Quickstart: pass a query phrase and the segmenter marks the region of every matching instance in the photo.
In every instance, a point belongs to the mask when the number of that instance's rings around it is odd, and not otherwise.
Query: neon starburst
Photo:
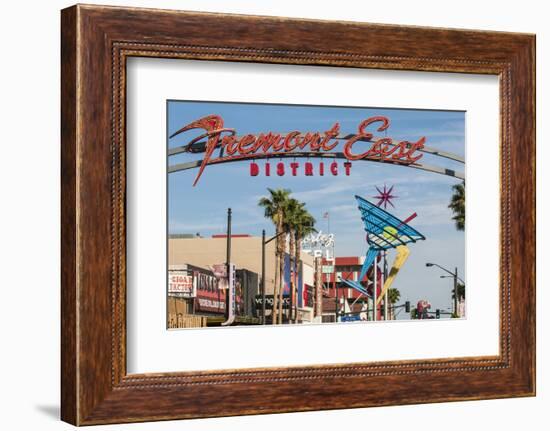
[[[395,208],[395,207],[392,202],[392,198],[393,200],[399,196],[392,195],[392,193],[394,186],[387,188],[386,184],[385,183],[382,191],[378,186],[375,186],[375,187],[379,194],[378,196],[374,196],[375,199],[378,199],[377,206],[380,206],[379,207],[383,205],[384,209],[386,209],[388,204]]]

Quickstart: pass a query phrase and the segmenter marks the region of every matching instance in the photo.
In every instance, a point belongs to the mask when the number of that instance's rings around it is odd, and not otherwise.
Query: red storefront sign
[[[205,132],[190,141],[187,148],[206,138],[207,140],[203,158],[193,185],[197,183],[207,165],[231,161],[274,157],[292,154],[301,154],[322,153],[333,154],[338,142],[338,136],[340,132],[340,125],[337,121],[331,128],[323,132],[307,132],[293,131],[283,134],[270,131],[257,134],[248,134],[238,137],[235,129],[225,128],[223,118],[218,115],[209,115],[190,123],[172,134],[170,138],[189,130],[202,128]],[[425,137],[420,138],[417,142],[401,141],[396,142],[390,137],[377,138],[373,141],[374,134],[368,130],[371,126],[377,132],[386,132],[390,125],[390,119],[384,116],[373,116],[362,121],[358,126],[356,134],[348,138],[342,148],[343,155],[348,161],[365,160],[372,160],[404,165],[410,165],[423,157],[417,151],[424,147]],[[334,175],[338,175],[338,165],[333,163],[328,169]],[[313,166],[306,165],[303,169],[313,175]],[[294,176],[299,167],[291,164],[290,171]],[[278,165],[275,169],[283,176],[284,165]],[[352,164],[343,165],[348,176]],[[215,148],[221,149],[218,157],[213,156]],[[255,167],[251,167],[251,174],[259,174]],[[366,148],[362,144],[370,144]]]

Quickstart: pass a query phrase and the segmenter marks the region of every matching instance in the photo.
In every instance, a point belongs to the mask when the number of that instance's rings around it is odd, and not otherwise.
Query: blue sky
[[[428,299],[434,308],[448,309],[451,305],[452,279],[441,279],[439,269],[425,267],[425,262],[432,261],[450,269],[456,266],[461,277],[465,274],[465,234],[456,230],[447,206],[451,196],[451,186],[460,182],[456,178],[399,166],[363,161],[354,162],[350,176],[332,175],[306,177],[300,169],[297,176],[275,176],[272,168],[276,161],[271,159],[272,175],[251,177],[249,173],[249,161],[207,166],[197,185],[191,187],[198,170],[194,169],[168,174],[168,220],[170,233],[198,233],[204,236],[225,232],[227,207],[233,209],[233,232],[260,235],[262,230],[273,233],[272,223],[263,217],[263,211],[257,204],[259,198],[267,194],[267,188],[288,188],[296,198],[304,202],[317,221],[317,229],[327,231],[327,220],[322,216],[329,211],[331,232],[335,234],[335,249],[337,257],[363,255],[367,249],[364,232],[354,198],[355,193],[370,200],[377,194],[375,186],[394,186],[395,208],[390,211],[399,217],[406,218],[415,211],[418,215],[410,224],[426,236],[426,240],[410,245],[411,256],[393,285],[401,291],[402,300],[408,299],[415,303],[420,299]],[[414,141],[426,135],[426,145],[465,156],[465,112],[445,111],[254,104],[168,101],[168,135],[194,120],[209,114],[219,114],[224,120],[224,126],[236,129],[238,135],[271,131],[286,132],[294,130],[320,132],[327,130],[336,122],[340,122],[341,134],[355,133],[360,122],[374,115],[385,115],[392,121],[386,135],[395,139]],[[464,166],[459,163],[425,154],[421,162],[464,172]],[[168,147],[184,145],[201,132],[189,131],[168,140]],[[202,158],[199,154],[183,154],[170,157],[169,165]],[[283,159],[287,169],[294,159]],[[302,166],[306,159],[295,159]],[[344,161],[339,160],[340,171]],[[265,161],[258,161],[261,168]],[[318,161],[310,160],[317,166]]]

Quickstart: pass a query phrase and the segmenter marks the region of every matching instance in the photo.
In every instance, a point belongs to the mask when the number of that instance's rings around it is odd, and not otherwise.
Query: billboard
[[[218,281],[215,276],[208,272],[194,271],[196,290],[195,310],[204,312],[222,314],[225,312],[225,292],[218,288]]]

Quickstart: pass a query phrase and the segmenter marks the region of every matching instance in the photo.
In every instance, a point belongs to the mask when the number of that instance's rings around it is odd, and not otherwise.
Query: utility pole
[[[372,319],[375,323],[378,318],[376,314],[377,308],[376,304],[376,300],[378,295],[378,284],[376,279],[378,278],[378,254],[374,259],[374,266],[373,271],[374,277],[374,281],[373,285],[374,287],[372,290],[372,295],[374,307],[372,311]]]
[[[383,287],[385,282],[388,276],[388,271],[386,254],[387,254],[386,250],[385,250],[381,253],[383,253],[383,267],[381,284],[383,289]],[[387,290],[384,295],[384,320],[387,321],[388,319],[389,305],[388,301],[389,297],[389,293]]]
[[[322,265],[321,258],[315,256],[315,313],[315,317],[319,316],[322,321],[322,280],[321,269]]]
[[[230,318],[229,317],[229,307],[232,306],[229,302],[230,296],[229,289],[231,288],[230,283],[230,274],[231,266],[230,268],[231,258],[231,230],[232,212],[231,208],[228,208],[227,213],[227,231],[226,254],[227,278],[228,283],[228,287],[226,290],[225,298],[226,306],[226,319]]]
[[[334,285],[335,301],[335,322],[338,322],[338,317],[339,311],[338,313],[339,307],[339,301],[338,292],[338,288],[335,283]],[[328,280],[328,284],[330,285],[330,280]],[[335,278],[335,275],[334,276]]]
[[[262,324],[265,324],[266,316],[266,302],[265,279],[265,265],[266,245],[277,238],[281,235],[285,233],[284,231],[266,240],[265,229],[262,232],[262,280],[261,284],[262,294]],[[272,313],[271,312],[272,319],[272,323],[275,318],[276,311],[275,304],[275,290],[273,293],[273,298]]]
[[[261,278],[261,284],[262,306],[262,325],[265,325],[266,315],[266,305],[265,300],[266,302],[265,281],[265,249],[266,241],[265,236],[266,238],[265,228],[262,231],[262,259],[261,266],[262,264],[261,271],[262,271]]]

